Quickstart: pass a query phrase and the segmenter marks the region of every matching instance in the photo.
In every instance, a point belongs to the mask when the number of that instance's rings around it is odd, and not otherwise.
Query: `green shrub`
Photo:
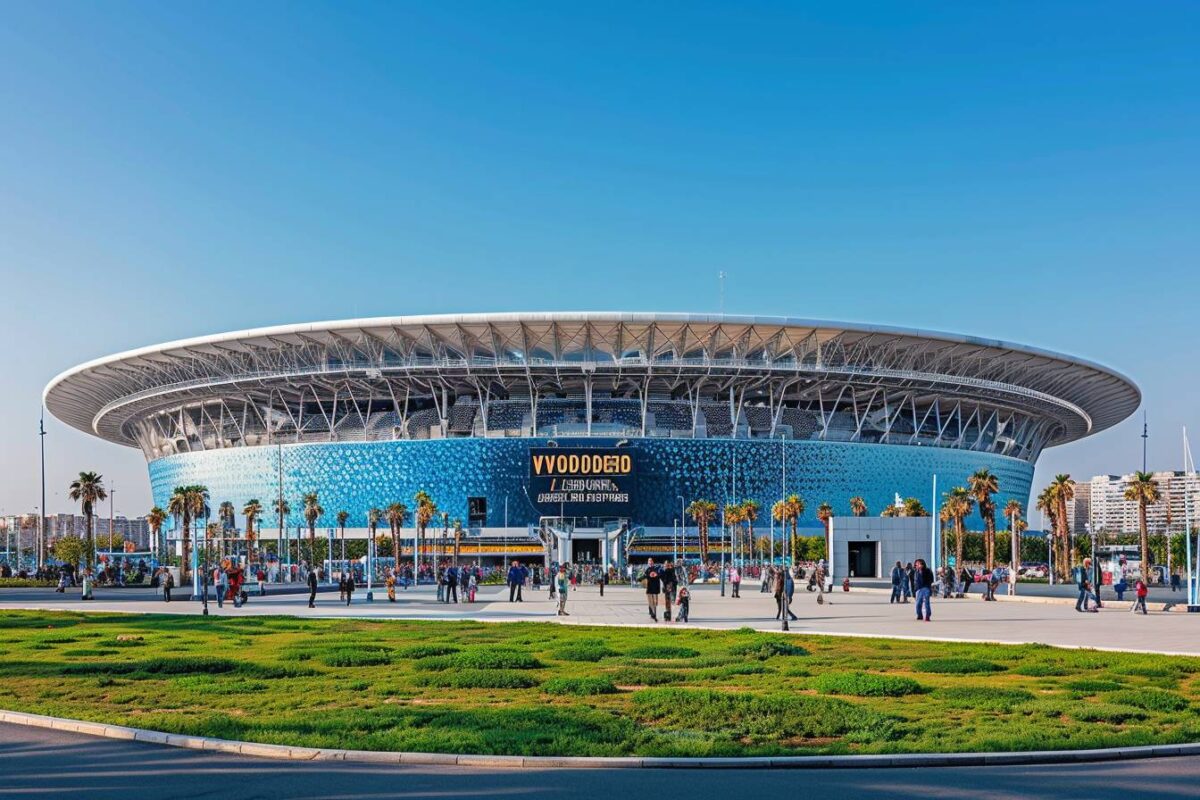
[[[679,682],[686,679],[682,672],[644,667],[623,667],[612,672],[608,675],[617,686],[657,686]]]
[[[354,667],[375,666],[389,664],[392,660],[390,651],[384,648],[359,647],[361,648],[341,648],[330,651],[321,655],[321,661],[329,666],[338,667]]]
[[[689,659],[700,655],[699,651],[685,647],[662,644],[652,644],[635,647],[628,651],[628,656],[635,659],[664,660]]]
[[[403,648],[397,651],[396,655],[400,658],[405,659],[419,659],[453,654],[459,652],[459,648],[451,645],[444,645],[428,644],[426,645],[415,645]]]
[[[487,670],[492,669],[539,669],[544,665],[531,655],[519,651],[493,648],[476,648],[448,655],[423,658],[414,662],[414,668],[423,671],[441,671],[453,669]]]
[[[439,688],[474,689],[524,689],[538,686],[539,680],[521,671],[498,669],[464,669],[444,672],[423,677],[420,681],[422,685]]]
[[[777,656],[806,656],[809,652],[802,647],[780,637],[760,637],[734,645],[730,650],[733,655],[750,657],[762,660]]]
[[[1116,691],[1106,695],[1104,699],[1110,702],[1132,706],[1154,712],[1170,712],[1181,711],[1189,708],[1190,704],[1188,700],[1176,693],[1155,689],[1142,688]]]
[[[610,679],[603,677],[560,677],[545,682],[542,686],[542,691],[550,694],[587,696],[591,695],[612,694],[617,692],[617,688]]]
[[[957,708],[1008,712],[1016,706],[1034,699],[1034,693],[1021,689],[981,686],[973,687],[950,687],[937,690],[934,696],[950,707]]]
[[[594,642],[579,642],[563,645],[550,652],[550,656],[556,660],[576,662],[597,662],[604,658],[619,654],[602,643]]]
[[[912,678],[859,672],[827,673],[819,676],[811,686],[823,694],[846,695],[869,697],[897,697],[923,692],[923,686]]]
[[[1001,665],[982,659],[963,657],[939,657],[919,660],[913,663],[913,668],[918,671],[937,674],[973,674],[1003,671],[1005,668]]]

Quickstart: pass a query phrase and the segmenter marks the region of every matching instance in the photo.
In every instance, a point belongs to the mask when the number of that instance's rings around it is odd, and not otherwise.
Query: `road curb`
[[[960,767],[994,765],[1043,765],[1096,762],[1200,755],[1200,743],[1079,750],[978,753],[786,756],[731,758],[517,756],[373,751],[316,748],[248,742],[178,734],[20,712],[0,710],[0,723],[46,728],[106,738],[280,760],[301,761],[330,760],[379,765],[444,766],[507,769],[844,769],[938,767]]]

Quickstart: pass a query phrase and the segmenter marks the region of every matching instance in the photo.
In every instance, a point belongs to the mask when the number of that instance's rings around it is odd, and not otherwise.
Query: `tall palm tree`
[[[925,508],[920,500],[914,497],[908,497],[903,499],[902,503],[901,516],[908,517],[930,517],[929,513]]]
[[[156,555],[160,552],[161,533],[162,528],[169,516],[160,506],[155,506],[146,514],[146,520],[154,542],[154,551]]]
[[[827,502],[823,502],[818,505],[816,512],[817,519],[823,524],[826,546],[826,558],[829,558],[832,552],[831,531],[832,526],[831,522],[834,517],[834,511],[832,505]]]
[[[91,566],[95,553],[95,547],[93,523],[95,504],[107,498],[107,491],[103,484],[103,476],[97,472],[83,471],[78,476],[69,486],[69,496],[71,500],[81,503],[83,514],[85,518],[85,550],[84,555],[87,566]]]
[[[247,541],[248,553],[248,562],[252,562],[255,556],[254,549],[254,545],[257,535],[256,524],[263,511],[262,503],[257,499],[251,499],[243,507],[242,512],[246,521],[245,537]]]
[[[1036,501],[1036,507],[1049,522],[1049,528],[1042,532],[1046,538],[1048,555],[1052,554],[1052,548],[1056,548],[1057,523],[1058,510],[1055,485],[1051,484],[1042,490],[1039,494]],[[1057,561],[1056,554],[1052,560]]]
[[[291,513],[290,505],[286,499],[280,497],[274,500],[273,505],[274,511],[279,520],[277,547],[279,557],[282,559],[283,554],[284,541],[287,540],[288,557],[290,560],[290,539],[287,535],[286,530],[286,522],[287,518]]]
[[[1016,498],[1012,498],[1007,501],[1002,514],[1009,520],[1011,541],[1012,561],[1011,568],[1015,577],[1019,571],[1021,554],[1019,526],[1023,512],[1022,504]]]
[[[424,550],[425,546],[426,531],[429,524],[437,515],[438,509],[431,497],[425,490],[419,490],[415,496],[415,520],[418,531],[418,546],[417,551],[414,555],[414,564],[418,564],[418,554]],[[416,570],[414,566],[414,577]]]
[[[723,515],[723,520],[725,528],[725,542],[723,543],[728,551],[728,541],[737,541],[740,529],[740,525],[743,520],[742,509],[740,504],[725,504]],[[732,551],[729,551],[730,558],[732,558]]]
[[[747,526],[747,540],[752,551],[754,544],[754,525],[759,517],[761,506],[756,500],[748,499],[741,502],[741,515],[743,520]]]
[[[986,469],[979,469],[968,478],[968,489],[975,502],[985,526],[984,537],[984,545],[986,569],[990,571],[994,567],[995,559],[995,514],[996,506],[991,497],[999,491],[998,477]]]
[[[955,548],[956,556],[955,565],[956,569],[961,569],[963,564],[963,553],[965,537],[964,519],[970,515],[974,502],[969,491],[963,487],[954,487],[944,495],[943,508],[948,520],[953,524],[955,536]]]
[[[208,517],[210,513],[208,488],[201,485],[176,486],[168,502],[167,511],[180,518],[181,524],[182,556],[181,574],[185,580],[190,573],[191,539],[191,526],[193,522]]]
[[[1151,565],[1147,516],[1147,509],[1149,505],[1157,503],[1161,500],[1161,494],[1157,482],[1149,472],[1136,471],[1129,483],[1124,494],[1126,500],[1138,502],[1139,538],[1142,578],[1146,583],[1150,583],[1150,571]]]
[[[221,523],[220,528],[220,547],[222,554],[224,553],[225,541],[229,531],[236,527],[236,511],[233,503],[227,500],[220,503],[218,507],[218,517]]]
[[[849,505],[853,516],[858,517],[865,517],[868,513],[867,505],[863,497],[859,496],[850,497]]]
[[[880,514],[881,517],[890,518],[905,516],[903,507],[897,507],[894,503],[889,503]]]
[[[384,512],[377,507],[373,507],[368,510],[367,518],[370,540],[368,545],[368,549],[373,545],[377,546],[377,530],[379,522],[383,519]]]
[[[350,515],[346,510],[339,510],[337,513],[335,518],[339,529],[343,554],[345,551],[345,527]],[[342,568],[345,569],[345,564]]]
[[[791,561],[794,566],[797,559],[795,543],[798,536],[798,521],[805,511],[805,503],[798,494],[792,494],[774,504],[772,508],[772,513],[775,519],[783,525],[786,533],[790,525],[789,551]]]
[[[1070,520],[1067,513],[1067,502],[1073,499],[1075,484],[1069,474],[1057,474],[1052,482],[1055,489],[1056,514],[1055,518],[1058,526],[1058,541],[1061,556],[1058,560],[1060,575],[1064,581],[1069,578],[1071,562],[1070,551]]]
[[[716,517],[717,507],[714,502],[706,500],[695,500],[687,507],[686,512],[693,520],[697,526],[700,550],[700,560],[703,565],[708,562],[708,533],[709,525]]]
[[[384,513],[389,524],[391,532],[393,549],[393,556],[395,560],[395,568],[399,570],[400,556],[400,551],[398,542],[399,530],[407,519],[409,515],[409,510],[403,502],[396,502],[389,505]],[[416,573],[416,555],[414,551],[414,578]]]
[[[312,560],[311,568],[315,568],[316,564],[315,537],[315,529],[317,521],[324,515],[325,511],[320,504],[317,492],[309,492],[302,496],[303,514],[308,526],[310,551],[309,555]]]

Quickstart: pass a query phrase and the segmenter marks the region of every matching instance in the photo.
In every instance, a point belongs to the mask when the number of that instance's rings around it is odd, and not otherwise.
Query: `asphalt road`
[[[588,798],[696,798],[767,797],[874,798],[878,800],[1052,797],[1059,800],[1146,796],[1158,798],[1194,798],[1200,777],[1200,758],[1178,758],[1061,766],[827,770],[511,770],[378,766],[354,764],[286,762],[210,753],[33,728],[0,724],[0,798],[73,796],[91,800],[145,798],[208,798],[251,800],[258,798],[454,798],[523,797],[580,800]]]

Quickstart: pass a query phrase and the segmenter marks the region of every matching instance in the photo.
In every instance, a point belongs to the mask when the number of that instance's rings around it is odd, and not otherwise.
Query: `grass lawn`
[[[1056,749],[1200,741],[1200,659],[1063,650],[1042,646],[976,645],[695,630],[595,628],[524,623],[335,620],[4,612],[0,614],[0,707],[169,731],[266,742],[363,749],[512,754],[611,755],[739,755]]]

